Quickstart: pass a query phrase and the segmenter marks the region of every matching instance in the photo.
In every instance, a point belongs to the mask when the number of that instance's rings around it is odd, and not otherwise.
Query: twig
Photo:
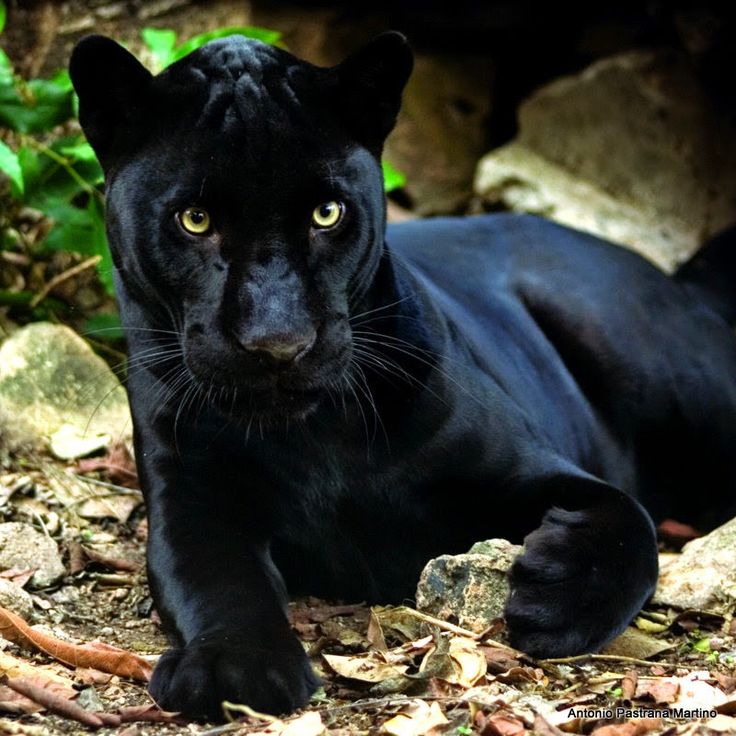
[[[97,495],[86,498],[85,501],[93,498],[98,498],[121,495],[129,495],[143,498],[141,490],[127,488],[104,481],[78,474],[71,474],[77,479],[81,481],[111,489],[113,492],[99,496]]]
[[[50,279],[38,293],[29,301],[29,308],[35,308],[56,286],[83,271],[99,263],[102,259],[102,255],[95,255],[68,269]]]
[[[100,728],[105,725],[114,725],[106,724],[107,718],[104,719],[98,715],[84,709],[76,703],[35,684],[24,678],[12,678],[2,675],[0,682],[16,692],[32,700],[39,705],[43,706],[46,710],[64,717],[73,719],[92,728]]]
[[[620,655],[594,654],[583,654],[568,657],[558,658],[551,658],[539,660],[539,664],[549,664],[553,665],[562,664],[569,664],[581,661],[590,660],[597,661],[620,662],[648,666],[682,667],[686,669],[694,669],[691,667],[684,666],[679,663],[672,663],[657,661],[651,661]]]

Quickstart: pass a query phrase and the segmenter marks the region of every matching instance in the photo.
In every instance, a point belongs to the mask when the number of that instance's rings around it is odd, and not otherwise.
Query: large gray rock
[[[384,157],[407,176],[405,190],[411,198],[417,215],[451,214],[463,211],[472,196],[474,170],[478,159],[486,149],[485,126],[490,107],[493,72],[490,61],[475,57],[429,55],[418,52],[413,73],[403,94],[401,111],[395,128],[386,141]]]
[[[31,597],[23,588],[9,580],[0,577],[0,606],[13,612],[25,619],[29,618],[33,611],[33,602]]]
[[[76,436],[81,449],[87,450],[94,445],[93,438],[101,438],[97,446],[113,439],[129,439],[131,423],[125,390],[107,364],[91,350],[85,341],[67,327],[46,323],[35,323],[18,330],[0,346],[0,436],[7,436],[17,441],[46,448],[61,429],[63,437]]]
[[[57,545],[52,539],[37,531],[30,525],[18,522],[8,522],[0,524],[0,569],[21,568],[35,568],[36,570],[29,582],[30,587],[40,588],[46,587],[55,583],[67,572],[61,560]]]
[[[509,593],[508,572],[514,560],[522,551],[522,547],[501,539],[494,539],[474,544],[467,554],[455,555],[444,555],[429,561],[421,574],[416,595],[417,609],[444,620],[448,620],[477,633],[484,631],[494,619],[502,616],[505,603]]]
[[[543,215],[633,248],[666,269],[672,269],[714,233],[736,220],[736,137],[727,122],[714,113],[689,66],[670,53],[636,51],[601,60],[577,75],[560,78],[534,93],[519,109],[520,131],[515,141],[488,154],[478,165],[474,191],[488,204]]]
[[[654,603],[685,609],[698,609],[722,614],[736,610],[736,519],[733,519],[705,536],[694,540],[685,545],[681,554],[673,556],[661,566],[659,582],[653,599]]]

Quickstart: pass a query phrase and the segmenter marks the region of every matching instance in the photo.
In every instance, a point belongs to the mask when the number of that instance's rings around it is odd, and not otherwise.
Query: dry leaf
[[[451,637],[449,644],[449,656],[453,665],[455,676],[449,681],[468,688],[473,686],[485,677],[487,667],[485,655],[478,646],[476,641],[462,637]]]
[[[79,645],[59,640],[54,637],[31,628],[22,618],[0,606],[0,634],[5,638],[17,644],[39,650],[60,661],[73,667],[88,667],[144,682],[149,680],[153,669],[150,662],[136,654],[99,642]]]
[[[99,471],[105,471],[111,483],[123,487],[136,489],[140,488],[135,461],[132,456],[125,442],[116,442],[109,449],[104,457],[80,460],[77,464],[78,472],[82,474]]]
[[[662,726],[662,719],[635,719],[625,723],[605,725],[594,730],[590,736],[641,736]]]
[[[480,730],[481,736],[522,736],[527,732],[523,721],[512,714],[504,713],[496,713],[486,718]]]
[[[637,688],[638,680],[638,673],[634,670],[628,670],[622,679],[621,683],[622,693],[622,698],[626,700],[631,700],[634,696]]]
[[[428,703],[422,700],[414,700],[404,706],[398,714],[384,723],[381,728],[381,732],[397,736],[420,736],[429,732],[435,728],[450,723],[437,702]]]
[[[391,664],[384,661],[375,653],[371,652],[367,654],[352,656],[333,655],[325,654],[323,656],[329,666],[337,674],[343,677],[373,683],[382,682],[390,678],[404,676],[409,666],[402,664]]]
[[[649,697],[656,703],[661,703],[668,704],[677,701],[680,685],[676,678],[660,678],[653,680],[640,680],[636,688],[635,697],[638,698]]]

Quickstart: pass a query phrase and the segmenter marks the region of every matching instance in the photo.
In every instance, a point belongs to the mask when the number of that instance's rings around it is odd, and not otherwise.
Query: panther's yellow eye
[[[188,232],[197,235],[203,235],[209,231],[211,224],[211,219],[209,213],[201,208],[193,207],[189,207],[181,212],[179,215],[180,222],[183,228]]]
[[[330,201],[321,204],[314,209],[312,215],[312,222],[313,226],[323,229],[330,228],[337,224],[341,218],[343,213],[343,206],[340,202],[334,201]]]

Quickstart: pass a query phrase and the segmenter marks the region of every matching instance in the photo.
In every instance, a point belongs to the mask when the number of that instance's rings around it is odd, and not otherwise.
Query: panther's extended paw
[[[221,704],[224,700],[248,705],[257,711],[280,715],[289,713],[306,704],[311,694],[317,689],[319,682],[299,642],[289,633],[275,641],[259,642],[237,636],[227,635],[167,651],[161,658],[154,672],[149,688],[151,695],[162,708],[172,711],[180,711],[191,717],[206,717],[218,720],[224,719]]]
[[[607,524],[605,516],[598,511],[552,509],[546,515],[541,527],[526,537],[524,553],[515,561],[511,571],[511,591],[505,612],[511,643],[522,651],[537,657],[565,656],[595,651],[623,631],[651,593],[656,580],[657,568],[656,547],[650,534],[622,534],[620,520]]]

